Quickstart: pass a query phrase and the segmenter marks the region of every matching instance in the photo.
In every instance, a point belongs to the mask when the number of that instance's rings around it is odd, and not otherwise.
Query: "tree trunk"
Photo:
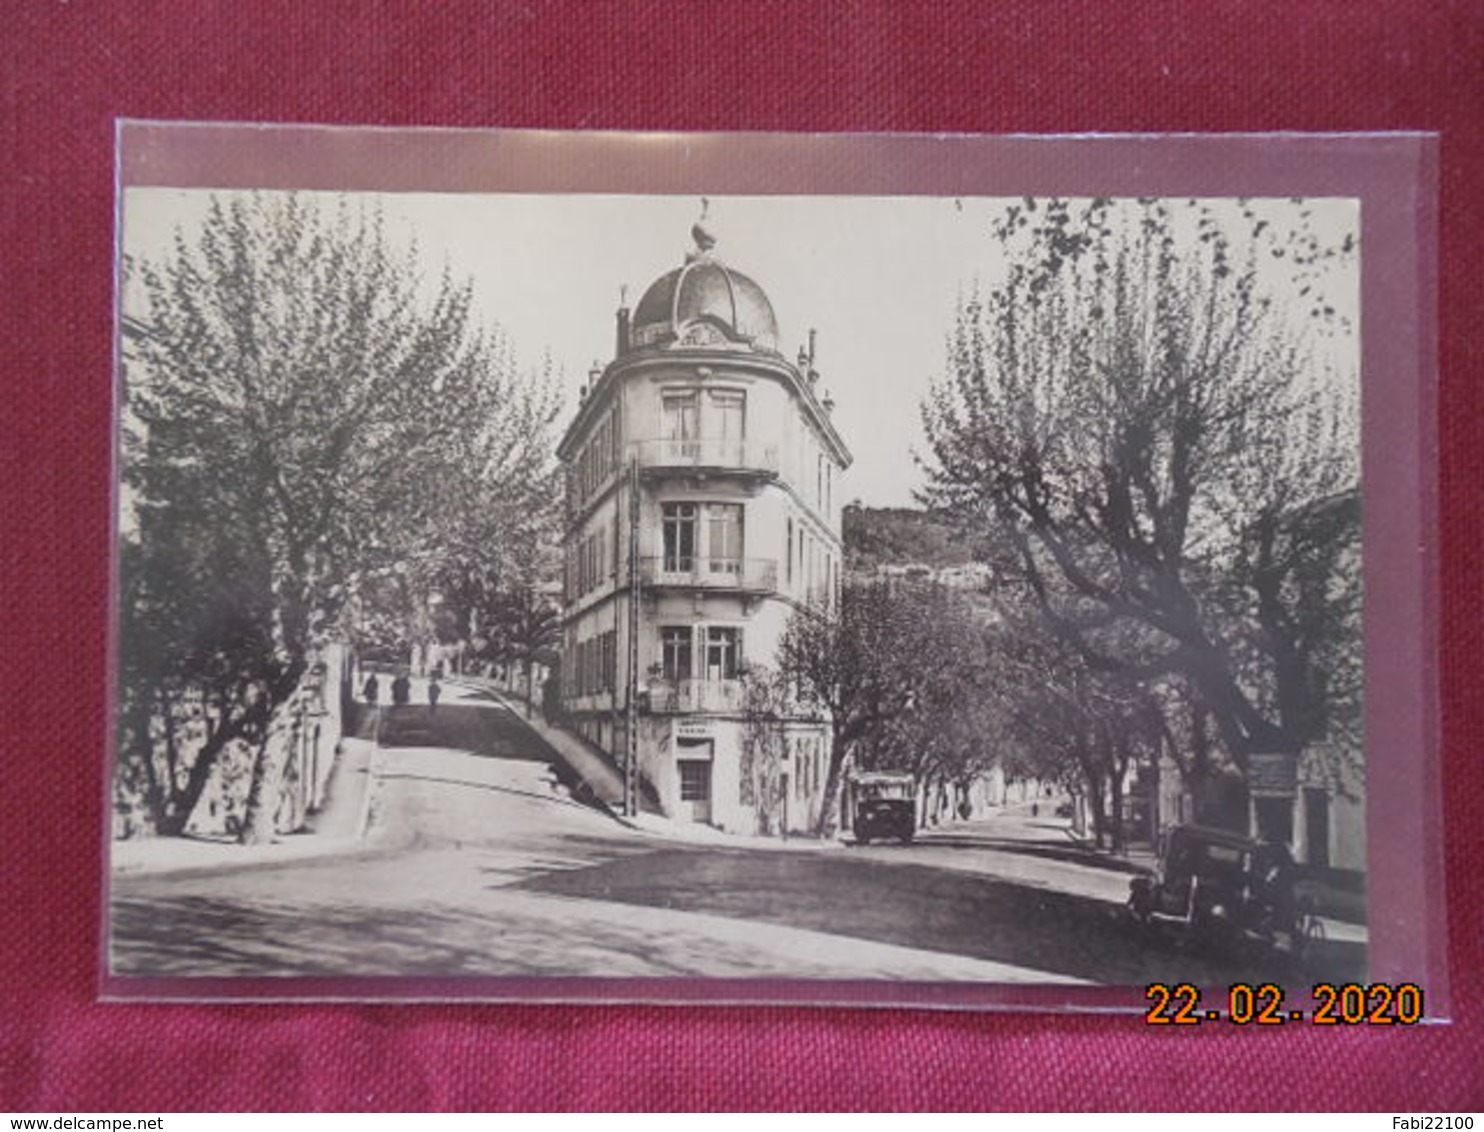
[[[1150,773],[1145,833],[1151,846],[1156,848],[1159,844],[1159,834],[1162,818],[1163,795],[1160,747],[1156,745],[1152,753],[1150,764]]]
[[[815,824],[815,835],[824,838],[831,837],[837,832],[839,801],[843,776],[843,766],[846,755],[846,745],[838,734],[832,732],[832,738],[828,770],[818,818]]]
[[[1101,777],[1088,771],[1084,776],[1087,789],[1086,794],[1089,816],[1091,820],[1094,844],[1099,849],[1106,847],[1107,826],[1105,794]]]
[[[149,698],[139,697],[128,714],[129,723],[120,728],[118,753],[115,771],[116,808],[126,815],[124,837],[131,837],[143,833],[158,832],[169,810],[169,793],[158,772],[153,727],[155,710]],[[142,804],[142,821],[134,818],[136,801]]]
[[[280,787],[292,749],[291,742],[297,721],[295,717],[302,705],[298,695],[303,665],[299,664],[278,683],[280,698],[273,706],[262,739],[254,753],[252,775],[243,827],[239,837],[240,844],[265,844],[275,836]],[[286,685],[291,691],[286,696],[280,690]]]
[[[1274,724],[1260,713],[1234,679],[1224,659],[1217,656],[1213,646],[1209,655],[1196,655],[1191,664],[1191,676],[1232,760],[1241,774],[1246,777],[1248,756],[1254,752],[1286,750],[1294,746],[1281,726]]]
[[[241,736],[240,728],[231,724],[227,718],[223,718],[197,754],[188,774],[185,787],[177,790],[173,779],[167,784],[168,801],[157,830],[165,836],[180,836],[184,831],[201,797],[212,778],[221,755],[228,745]],[[225,717],[231,710],[225,705],[222,709]]]

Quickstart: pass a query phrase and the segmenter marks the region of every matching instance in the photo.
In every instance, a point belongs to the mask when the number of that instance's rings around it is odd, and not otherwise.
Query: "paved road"
[[[116,877],[113,889],[113,962],[116,973],[151,975],[541,975],[891,978],[926,981],[1086,981],[1127,984],[1188,979],[1208,985],[1291,972],[1250,970],[1150,946],[1126,927],[1118,913],[1128,876],[1116,863],[1089,864],[1054,824],[1013,816],[925,835],[914,847],[758,846],[682,840],[630,829],[571,798],[545,744],[501,704],[472,692],[457,692],[433,714],[418,706],[385,715],[371,769],[370,837],[356,850],[291,861]],[[1359,949],[1334,946],[1325,974],[1359,974]]]

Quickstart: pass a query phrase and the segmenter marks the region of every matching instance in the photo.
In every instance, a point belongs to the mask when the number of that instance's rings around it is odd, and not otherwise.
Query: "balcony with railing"
[[[770,558],[719,558],[672,556],[648,557],[640,559],[640,576],[642,585],[652,588],[669,588],[719,590],[749,593],[771,593],[777,590],[777,562]]]
[[[745,692],[742,681],[735,679],[672,679],[654,678],[649,683],[649,710],[655,714],[722,713],[735,713],[744,710]]]
[[[743,439],[694,438],[690,439],[651,439],[634,442],[634,451],[639,467],[644,471],[683,470],[737,471],[773,477],[779,473],[778,452],[776,446]]]

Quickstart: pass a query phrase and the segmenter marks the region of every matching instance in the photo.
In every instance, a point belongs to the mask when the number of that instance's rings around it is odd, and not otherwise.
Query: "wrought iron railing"
[[[746,694],[741,680],[733,679],[677,679],[654,678],[649,681],[649,704],[651,712],[665,714],[677,714],[697,712],[737,712],[743,709]]]
[[[659,557],[647,557],[640,560],[641,582],[647,586],[771,592],[777,589],[777,562],[770,558],[725,558],[670,555]]]
[[[644,468],[707,468],[754,471],[776,474],[779,470],[777,446],[741,439],[696,438],[692,439],[650,439],[635,442],[634,449],[639,465]]]

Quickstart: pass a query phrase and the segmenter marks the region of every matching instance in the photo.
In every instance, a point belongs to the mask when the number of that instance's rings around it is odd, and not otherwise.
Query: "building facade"
[[[624,766],[635,758],[646,799],[667,815],[736,832],[782,832],[808,828],[821,804],[828,753],[828,723],[815,717],[785,720],[767,774],[762,773],[749,732],[745,676],[772,663],[790,615],[800,606],[833,607],[838,600],[842,567],[839,478],[852,458],[831,421],[832,402],[820,390],[811,341],[792,361],[779,350],[778,326],[768,297],[754,281],[720,261],[704,221],[692,228],[695,250],[647,289],[633,310],[619,307],[614,359],[592,378],[559,447],[567,482],[562,700],[569,725]]]

